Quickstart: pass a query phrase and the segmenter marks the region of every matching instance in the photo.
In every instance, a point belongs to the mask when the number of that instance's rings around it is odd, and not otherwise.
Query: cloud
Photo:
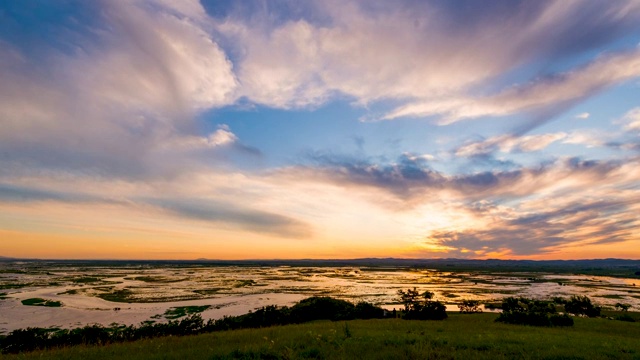
[[[43,189],[20,186],[9,184],[0,184],[0,202],[7,202],[16,203],[37,202],[50,201],[70,203],[77,203],[114,202],[114,201],[93,195],[74,192],[60,192]]]
[[[206,136],[198,136],[178,135],[162,144],[160,147],[163,151],[172,153],[179,152],[186,152],[192,154],[193,152],[211,150],[219,151],[231,149],[243,153],[253,155],[261,155],[260,150],[242,143],[237,136],[231,130],[229,126],[225,124],[220,124],[217,130]]]
[[[448,124],[465,119],[476,118],[486,116],[504,116],[519,113],[540,113],[555,112],[597,93],[607,88],[640,76],[640,50],[633,50],[604,56],[578,69],[536,80],[527,84],[506,89],[494,95],[483,97],[456,97],[423,101],[417,102],[402,106],[385,115],[383,119],[389,120],[408,116],[417,117],[438,115],[442,117],[440,124]],[[549,118],[545,116],[538,121],[544,122]]]
[[[326,180],[344,185],[355,184],[383,188],[402,196],[410,197],[414,188],[434,186],[438,188],[445,180],[443,175],[429,168],[426,158],[409,154],[404,154],[399,157],[398,161],[390,164],[376,164],[364,159],[360,159],[323,153],[311,153],[310,158],[317,164],[317,168],[308,168],[285,170],[303,174],[312,177],[320,177]]]
[[[216,22],[216,28],[233,54],[242,95],[257,103],[280,108],[313,107],[339,96],[345,96],[362,105],[382,100],[392,100],[402,104],[382,117],[388,119],[411,116],[440,116],[443,123],[484,116],[502,116],[519,112],[540,111],[570,104],[639,74],[637,50],[610,54],[584,66],[549,77],[535,78],[524,84],[522,79],[515,79],[517,85],[489,95],[482,89],[491,88],[491,83],[525,67],[552,63],[587,53],[639,29],[640,5],[632,1],[622,1],[606,5],[595,2],[568,1],[499,3],[480,7],[472,2],[452,4],[436,1],[416,3],[410,1],[387,4],[381,2],[319,1],[297,6],[267,3],[250,11],[229,11]],[[282,6],[291,11],[292,16],[282,15]],[[472,16],[464,9],[473,9]]]
[[[299,178],[338,184],[347,187],[376,189],[393,195],[410,205],[422,201],[427,197],[443,194],[447,197],[467,202],[474,202],[482,199],[513,200],[524,198],[536,194],[543,194],[570,188],[583,190],[579,186],[589,186],[595,184],[605,184],[613,179],[614,173],[625,184],[632,182],[638,172],[621,173],[621,169],[627,168],[639,160],[634,158],[625,162],[611,161],[587,161],[576,158],[566,158],[528,168],[520,168],[508,170],[485,171],[450,175],[432,169],[426,160],[405,155],[400,156],[395,162],[385,163],[375,163],[370,159],[354,158],[322,153],[310,154],[315,166],[282,169],[281,172],[292,174]]]
[[[0,203],[22,205],[33,203],[66,204],[86,206],[115,205],[146,212],[167,213],[186,219],[208,223],[218,226],[252,232],[263,233],[289,238],[306,239],[312,236],[312,227],[308,224],[290,217],[271,212],[220,200],[204,198],[194,199],[185,194],[179,198],[172,198],[172,191],[165,190],[162,195],[156,194],[136,194],[129,191],[111,196],[86,189],[82,190],[71,191],[49,184],[47,188],[40,186],[21,186],[10,184],[0,184]],[[90,187],[100,184],[90,183]],[[134,187],[140,189],[140,184]]]
[[[581,201],[563,204],[560,209],[544,210],[531,214],[518,214],[514,217],[488,216],[485,229],[467,229],[460,231],[435,231],[427,236],[427,243],[445,247],[458,256],[486,256],[492,253],[501,253],[510,256],[533,255],[558,252],[564,247],[578,244],[584,245],[617,243],[634,239],[634,230],[640,223],[632,214],[637,208],[637,198],[631,199],[597,200],[588,198]]]
[[[640,130],[640,107],[638,107],[628,111],[622,118],[620,122],[624,124],[624,130],[629,131],[635,131]]]
[[[637,157],[613,161],[598,161],[575,158],[563,158],[541,165],[507,171],[488,171],[450,175],[430,169],[428,162],[421,158],[402,155],[394,162],[377,164],[370,159],[344,157],[328,154],[316,154],[314,167],[291,168],[282,171],[300,180],[333,184],[348,189],[352,195],[367,194],[371,203],[388,209],[393,213],[419,214],[426,204],[432,205],[431,212],[449,208],[446,220],[431,222],[427,219],[441,217],[441,213],[424,213],[420,221],[424,223],[422,240],[415,242],[428,249],[463,257],[522,256],[545,254],[560,254],[565,247],[615,243],[634,240],[635,230],[640,224],[635,214],[640,208],[635,188],[640,175]]]
[[[5,167],[21,164],[27,167],[98,173],[105,176],[126,177],[164,176],[181,171],[181,164],[190,164],[188,160],[166,161],[163,145],[182,137],[185,142],[197,137],[194,120],[201,111],[230,104],[235,101],[238,84],[232,66],[225,53],[212,38],[205,23],[208,18],[198,2],[160,3],[145,1],[128,2],[104,2],[95,19],[78,19],[95,24],[90,30],[67,38],[73,51],[48,47],[41,58],[32,58],[15,44],[8,43],[0,51],[0,73],[4,80],[0,85],[0,153],[0,161]],[[225,133],[219,132],[209,141],[219,142]]]
[[[551,144],[555,142],[566,138],[568,134],[561,132],[557,133],[553,133],[536,135],[518,136],[507,134],[495,136],[482,141],[468,143],[455,150],[455,156],[467,157],[482,156],[498,151],[506,153],[515,152],[531,152],[543,150]]]
[[[509,88],[491,96],[469,96],[510,71],[534,62],[551,62],[595,49],[637,28],[640,6],[635,2],[608,4],[556,1],[542,5],[536,1],[479,7],[471,3],[459,7],[440,2],[386,4],[382,2],[315,2],[299,5],[281,5],[292,11],[284,15],[281,7],[266,2],[262,11],[229,11],[222,16],[208,12],[198,1],[129,1],[94,4],[95,19],[78,18],[78,29],[70,26],[63,33],[51,32],[51,37],[66,35],[52,47],[41,38],[42,56],[35,57],[14,39],[4,40],[0,50],[0,126],[0,160],[4,167],[17,165],[127,177],[171,176],[198,165],[187,154],[167,153],[168,144],[191,144],[185,147],[228,148],[224,143],[249,155],[260,151],[235,139],[222,128],[211,134],[200,134],[194,118],[205,111],[234,104],[239,100],[282,108],[318,106],[336,96],[345,96],[360,104],[386,100],[401,104],[386,117],[438,114],[446,122],[471,117],[546,110],[550,107],[566,105],[638,74],[638,50],[606,55],[584,67]],[[510,151],[533,151],[538,143],[522,141]],[[460,22],[465,6],[474,9],[474,16]],[[506,24],[495,19],[511,19]],[[68,24],[51,24],[62,28]]]
[[[575,144],[584,145],[589,148],[605,146],[616,134],[611,134],[605,133],[601,131],[589,130],[581,130],[579,131],[574,131],[570,133],[563,139],[562,143],[569,144]]]
[[[588,119],[590,117],[590,113],[586,112],[585,112],[578,114],[574,116],[577,119]]]
[[[146,202],[184,218],[206,222],[221,226],[232,227],[251,232],[264,233],[290,238],[305,239],[312,235],[311,226],[305,223],[283,215],[242,207],[237,204],[220,202],[215,200],[193,199],[165,199],[147,199]]]
[[[458,215],[466,214],[467,221],[455,221],[451,214],[446,221],[425,226],[422,242],[427,248],[459,257],[524,256],[546,254],[560,254],[563,247],[571,246],[615,243],[633,240],[635,230],[640,222],[634,214],[638,209],[638,195],[633,188],[640,177],[637,158],[620,161],[587,161],[576,158],[568,158],[535,167],[506,171],[488,171],[455,175],[449,175],[435,171],[423,159],[402,156],[395,162],[384,165],[364,160],[323,154],[315,157],[317,168],[288,169],[302,180],[332,183],[348,188],[354,194],[360,192],[370,194],[371,202],[395,212],[417,213],[424,204],[447,204]]]

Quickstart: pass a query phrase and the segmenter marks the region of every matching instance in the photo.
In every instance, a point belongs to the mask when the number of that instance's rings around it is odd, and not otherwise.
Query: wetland
[[[400,307],[397,290],[409,288],[433,292],[435,299],[447,304],[447,311],[456,311],[463,300],[478,300],[488,310],[501,299],[512,296],[536,298],[569,297],[573,295],[587,295],[604,308],[612,308],[619,303],[629,304],[634,312],[640,310],[640,277],[637,273],[640,262],[560,263],[450,261],[401,261],[367,259],[341,262],[331,261],[271,261],[221,262],[205,261],[183,262],[29,261],[0,261],[0,334],[27,327],[49,327],[68,328],[93,324],[107,325],[164,322],[197,313],[205,319],[213,319],[244,314],[267,305],[288,306],[310,296],[328,296],[353,302],[366,301],[389,310]]]

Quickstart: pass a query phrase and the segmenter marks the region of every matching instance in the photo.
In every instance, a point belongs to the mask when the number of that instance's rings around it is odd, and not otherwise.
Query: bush
[[[630,304],[622,303],[616,303],[615,306],[616,309],[624,312],[628,311],[629,308],[631,308],[631,306]]]
[[[596,317],[600,316],[601,309],[599,306],[595,306],[587,296],[578,296],[574,295],[565,305],[565,311],[572,314],[577,315],[583,315],[589,317]]]
[[[463,300],[461,304],[459,306],[461,314],[462,313],[467,314],[476,313],[480,313],[483,311],[480,307],[480,301],[478,300]]]
[[[513,324],[519,324],[537,326],[573,326],[573,320],[566,314],[560,315],[556,313],[556,309],[553,302],[547,301],[535,300],[521,297],[519,298],[512,297],[504,299],[502,306],[502,312],[495,321]]]
[[[328,297],[310,297],[312,298],[305,299],[294,305],[291,309],[291,317],[294,323],[299,323],[317,320],[349,320],[355,318],[355,306],[351,303],[343,300],[335,299]]]
[[[438,301],[432,301],[434,294],[426,290],[422,295],[415,289],[408,289],[407,291],[399,290],[400,299],[404,305],[405,309],[403,319],[430,320],[441,320],[447,318],[446,310],[446,306],[442,303]]]
[[[563,305],[567,303],[567,300],[565,298],[559,297],[553,297],[552,299],[553,303],[560,305]]]
[[[354,311],[354,317],[359,319],[363,319],[384,318],[384,309],[373,305],[373,304],[366,302],[360,302],[356,304]]]
[[[446,306],[442,303],[438,301],[427,301],[418,309],[405,314],[405,319],[428,320],[445,320],[448,316],[446,312]]]

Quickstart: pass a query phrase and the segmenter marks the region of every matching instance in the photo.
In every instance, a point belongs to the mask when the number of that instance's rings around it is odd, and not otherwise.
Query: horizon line
[[[294,258],[290,259],[278,258],[257,258],[235,259],[213,259],[207,258],[185,259],[146,259],[134,258],[130,259],[124,258],[27,258],[0,256],[0,261],[129,261],[152,262],[257,262],[262,261],[285,262],[289,261],[293,262],[298,261],[317,261],[330,262],[328,261],[341,262],[371,260],[421,261],[445,261],[449,260],[464,261],[502,261],[527,262],[575,261],[640,261],[640,259],[624,258],[603,258],[573,259],[506,259],[490,258],[486,259],[478,258],[413,258],[389,257],[372,257],[350,258]]]

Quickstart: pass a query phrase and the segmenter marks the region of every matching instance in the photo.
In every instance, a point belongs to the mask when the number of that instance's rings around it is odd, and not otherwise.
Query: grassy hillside
[[[442,321],[415,321],[396,319],[342,321],[338,322],[322,321],[304,324],[219,332],[193,336],[158,338],[104,346],[79,346],[61,349],[17,355],[5,355],[6,360],[21,359],[110,359],[115,358],[138,359],[390,359],[640,359],[640,323],[634,323],[601,319],[576,318],[575,327],[563,328],[545,328],[495,323],[496,314],[451,314],[449,319]]]

